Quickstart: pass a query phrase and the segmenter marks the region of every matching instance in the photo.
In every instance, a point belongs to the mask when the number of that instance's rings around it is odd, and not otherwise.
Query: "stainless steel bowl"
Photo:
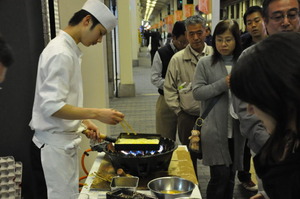
[[[182,197],[189,197],[192,193],[196,185],[192,182],[183,178],[177,177],[172,177],[174,176],[170,177],[163,177],[154,179],[149,182],[147,186],[153,196],[155,196],[159,199],[172,199]]]

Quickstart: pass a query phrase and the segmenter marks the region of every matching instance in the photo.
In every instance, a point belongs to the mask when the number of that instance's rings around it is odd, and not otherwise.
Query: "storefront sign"
[[[178,21],[182,21],[183,19],[183,11],[182,10],[179,10],[175,11],[175,20]]]
[[[184,5],[185,16],[186,18],[191,16],[194,15],[194,5],[192,4],[188,4]]]
[[[207,14],[211,13],[210,8],[210,4],[209,6],[210,2],[209,0],[199,0],[199,2],[198,7],[199,11],[204,12],[202,13]]]

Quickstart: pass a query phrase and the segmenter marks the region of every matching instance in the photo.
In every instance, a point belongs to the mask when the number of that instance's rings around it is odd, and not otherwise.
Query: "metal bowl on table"
[[[192,193],[196,185],[192,182],[183,178],[172,176],[169,177],[165,177],[157,178],[152,180],[147,184],[148,188],[151,192],[151,194],[155,196],[159,199],[172,199],[182,197],[189,197]]]

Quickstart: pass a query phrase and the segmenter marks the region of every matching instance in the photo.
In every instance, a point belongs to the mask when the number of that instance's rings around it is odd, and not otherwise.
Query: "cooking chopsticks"
[[[129,134],[131,132],[135,134],[136,134],[136,133],[129,123],[124,119],[120,122],[120,123],[124,131]]]
[[[110,183],[112,180],[112,176],[108,177],[107,178],[98,174],[98,172],[94,172],[95,177],[101,179],[102,180]]]

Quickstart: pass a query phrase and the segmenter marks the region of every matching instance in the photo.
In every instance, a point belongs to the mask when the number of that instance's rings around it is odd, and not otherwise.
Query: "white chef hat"
[[[106,5],[99,0],[87,0],[85,4],[83,5],[82,9],[87,11],[93,15],[106,29],[108,33],[109,32],[117,25],[117,19],[112,13]]]

